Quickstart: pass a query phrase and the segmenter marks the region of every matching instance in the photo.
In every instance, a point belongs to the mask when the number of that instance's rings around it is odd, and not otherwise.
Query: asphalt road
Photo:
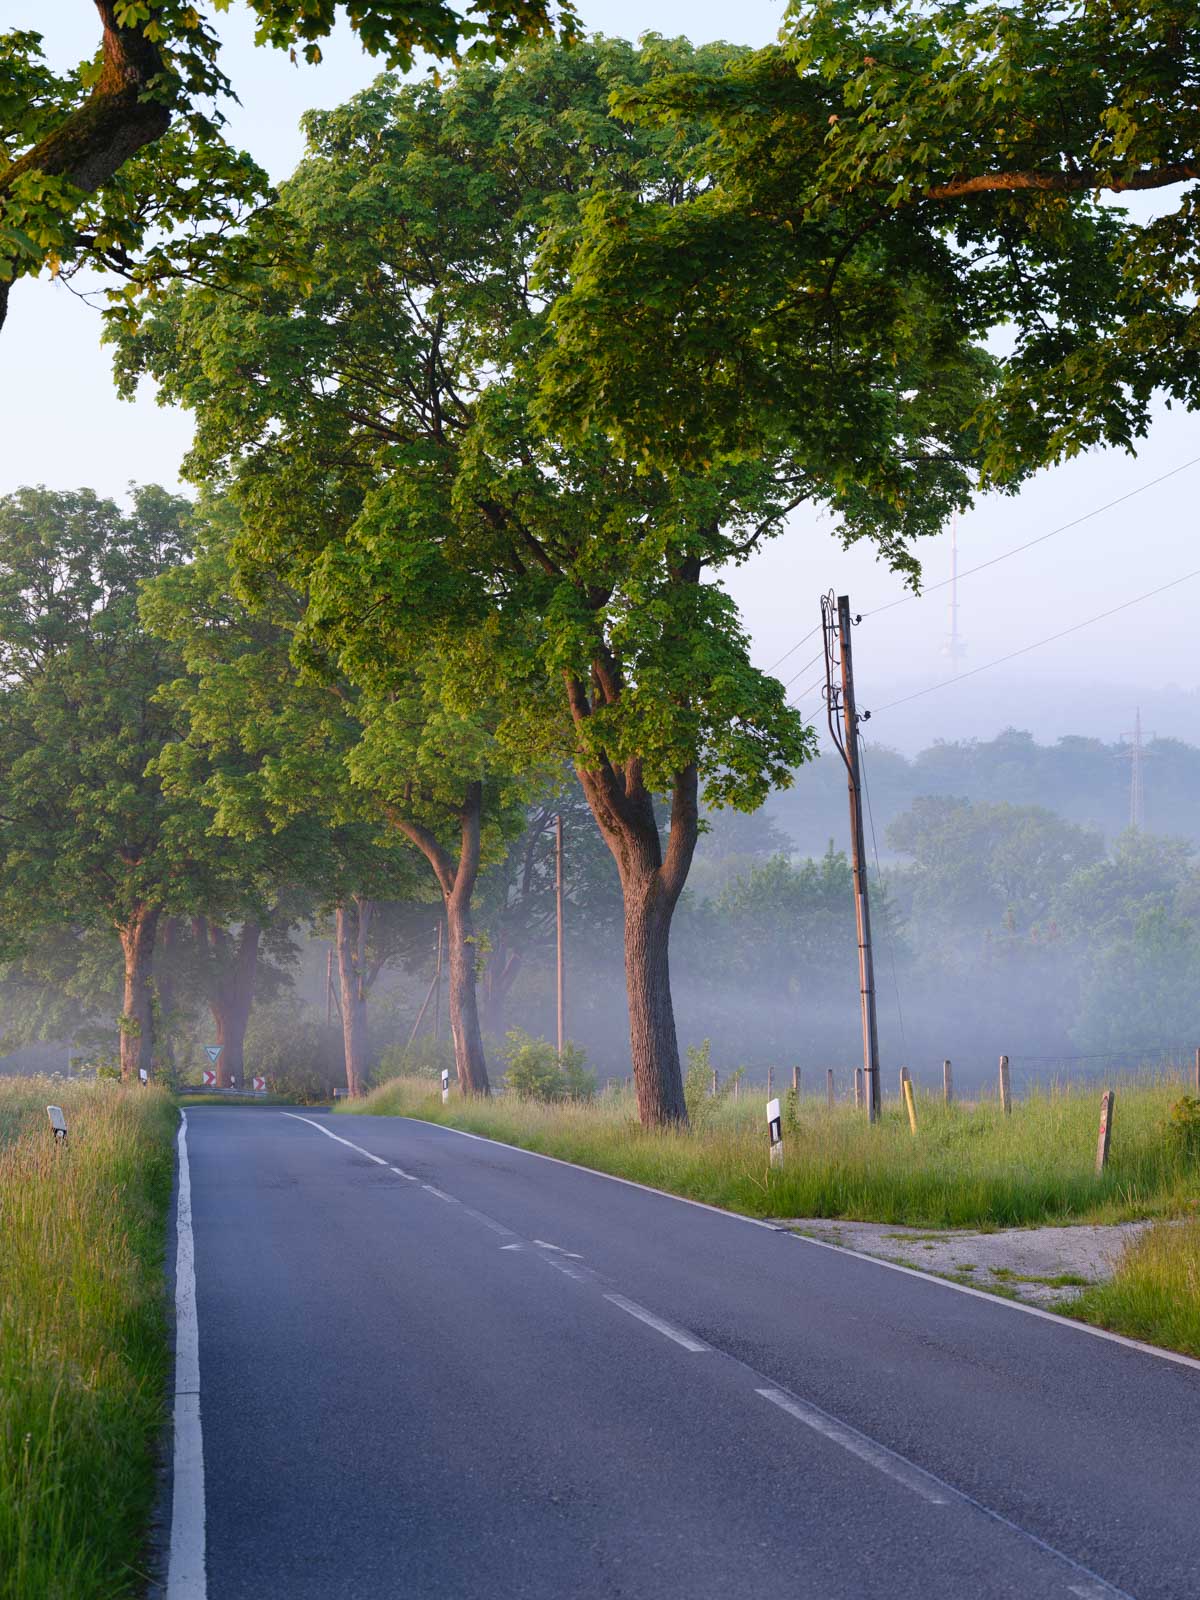
[[[1200,1371],[762,1227],[435,1126],[408,1121],[206,1106],[189,1113],[187,1137],[195,1250],[208,1600],[426,1600],[729,1600],[777,1593],[798,1600],[1193,1599],[1200,1595]]]

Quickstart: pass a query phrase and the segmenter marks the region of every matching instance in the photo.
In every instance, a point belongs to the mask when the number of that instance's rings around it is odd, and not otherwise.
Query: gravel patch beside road
[[[1025,1302],[1049,1308],[1061,1308],[1087,1286],[1109,1279],[1122,1249],[1150,1224],[1144,1222],[1013,1229],[980,1232],[964,1230],[934,1230],[888,1224],[790,1218],[781,1225],[803,1234],[983,1288],[1004,1291]]]

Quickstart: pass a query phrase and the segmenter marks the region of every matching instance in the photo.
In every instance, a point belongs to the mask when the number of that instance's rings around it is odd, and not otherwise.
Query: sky
[[[1016,496],[988,496],[957,521],[960,573],[1062,527],[1034,549],[1007,558],[959,583],[960,673],[946,655],[949,589],[896,605],[906,589],[865,547],[843,551],[830,518],[797,512],[783,535],[729,579],[761,665],[770,668],[818,622],[821,592],[847,593],[862,619],[854,643],[860,703],[875,710],[870,730],[873,741],[911,752],[941,738],[990,737],[1007,726],[1026,728],[1045,740],[1074,732],[1116,741],[1130,728],[1139,709],[1146,732],[1200,742],[1200,655],[1196,642],[1200,576],[998,667],[989,664],[1200,569],[1200,458],[1200,418],[1162,407],[1136,455],[1101,450],[1039,474]],[[99,338],[99,315],[59,283],[22,281],[14,290],[0,348],[0,494],[30,482],[61,489],[87,486],[120,498],[130,481],[176,484],[191,425],[185,412],[158,407],[148,383],[133,404],[118,400]],[[329,44],[320,67],[294,66],[283,53],[254,48],[248,11],[236,1],[221,22],[225,64],[242,102],[229,110],[232,133],[277,179],[287,175],[302,151],[298,120],[307,107],[336,104],[370,82],[379,69],[344,27]],[[761,45],[776,36],[783,4],[743,0],[735,7],[687,0],[583,0],[579,10],[588,29],[633,38],[646,31]],[[76,0],[3,0],[3,26],[39,28],[54,65],[71,65],[94,49],[94,13]],[[817,638],[790,653],[778,670],[804,709],[819,714]],[[950,575],[950,532],[921,544],[926,582],[939,585]]]

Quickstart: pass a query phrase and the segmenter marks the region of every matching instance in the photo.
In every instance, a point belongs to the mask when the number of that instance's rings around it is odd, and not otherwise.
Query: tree
[[[235,92],[220,64],[220,44],[205,7],[187,0],[97,0],[98,46],[95,56],[63,76],[49,71],[38,32],[14,29],[0,35],[0,267],[0,327],[14,276],[89,260],[141,285],[160,276],[191,275],[222,250],[221,235],[233,217],[264,199],[266,178],[250,159],[225,144],[221,102]],[[544,0],[484,0],[463,12],[443,0],[351,0],[346,15],[365,50],[407,70],[419,50],[443,59],[463,45],[488,54],[554,28],[554,8]],[[256,42],[321,60],[320,41],[333,30],[337,8],[333,0],[248,0],[257,21]],[[565,33],[572,31],[573,14],[567,4],[557,9]],[[228,10],[230,0],[213,0],[213,11]]]
[[[85,490],[69,493],[25,488],[0,501],[0,917],[7,948],[19,951],[34,928],[47,923],[110,927],[120,936],[124,959],[124,1005],[121,1020],[121,1064],[125,1078],[154,1065],[152,966],[158,921],[171,911],[216,910],[231,891],[235,864],[217,859],[205,840],[203,813],[168,796],[149,767],[175,733],[172,713],[156,696],[178,668],[171,649],[141,628],[136,608],[140,584],[185,559],[190,535],[191,505],[155,487],[134,488],[129,513]]]
[[[708,191],[705,136],[612,119],[609,94],[690,68],[706,79],[720,73],[732,52],[654,41],[642,51],[612,42],[527,51],[505,70],[472,66],[441,87],[379,85],[338,111],[309,118],[310,155],[283,191],[278,209],[248,228],[250,255],[267,264],[227,299],[202,289],[153,308],[122,344],[125,378],[148,368],[199,420],[191,470],[227,473],[246,520],[241,571],[278,570],[311,602],[302,629],[335,650],[346,673],[421,640],[434,640],[446,671],[499,695],[498,741],[518,765],[570,758],[622,879],[631,1049],[643,1120],[654,1125],[685,1117],[669,976],[669,927],[695,851],[702,784],[710,804],[751,810],[813,752],[813,738],[775,680],[751,667],[747,639],[718,575],[781,530],[794,506],[813,499],[841,512],[850,537],[870,537],[900,563],[910,534],[932,529],[965,492],[972,431],[962,423],[990,367],[900,258],[856,261],[856,307],[791,371],[789,426],[704,456],[703,441],[661,464],[630,430],[556,427],[557,393],[570,391],[578,341],[555,363],[566,295],[577,287],[573,243],[591,205],[644,204],[658,231],[628,304],[657,303],[659,267],[684,270],[669,249],[674,208]],[[687,439],[691,409],[681,400],[709,378],[668,340],[643,392],[665,394],[671,441]],[[726,305],[743,293],[734,261],[716,298]],[[583,297],[596,293],[602,262],[584,261]],[[670,828],[663,846],[654,795],[665,795]],[[608,349],[625,337],[619,319],[603,335]]]
[[[988,284],[995,319],[1011,323],[1013,350],[988,418],[984,419],[988,473],[1003,482],[1023,455],[1050,460],[1099,442],[1128,446],[1144,432],[1156,388],[1194,407],[1200,400],[1200,347],[1194,301],[1200,278],[1194,231],[1200,169],[1200,122],[1195,89],[1200,50],[1200,21],[1186,0],[1023,0],[1019,6],[907,3],[882,9],[852,0],[812,0],[793,9],[784,50],[802,82],[823,87],[829,117],[816,191],[875,207],[882,228],[908,217],[954,238],[962,257],[964,293]],[[1142,226],[1097,198],[1178,187],[1175,208]]]
[[[241,842],[243,858],[255,862],[262,881],[259,917],[246,917],[236,941],[228,931],[198,920],[197,936],[208,951],[209,993],[221,1042],[231,1047],[217,1061],[222,1082],[240,1058],[253,990],[251,977],[262,917],[283,930],[304,905],[320,919],[332,917],[348,1092],[356,1096],[365,1086],[368,1053],[367,1006],[370,989],[391,952],[392,918],[378,915],[379,900],[422,893],[404,853],[380,838],[381,824],[353,787],[346,757],[362,733],[353,695],[345,684],[298,670],[290,652],[303,603],[285,585],[260,585],[257,604],[250,605],[237,595],[228,546],[237,518],[228,504],[210,497],[204,503],[195,558],[144,586],[140,609],[147,628],[177,649],[182,673],[161,691],[183,735],[163,750],[157,764],[167,792],[201,808],[211,836]],[[279,900],[292,903],[280,919]]]

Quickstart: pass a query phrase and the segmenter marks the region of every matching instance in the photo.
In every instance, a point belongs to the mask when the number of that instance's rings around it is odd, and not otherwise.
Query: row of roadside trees
[[[957,78],[937,65],[952,19],[879,21],[841,3],[798,16],[788,45],[756,53],[656,39],[527,46],[503,66],[473,62],[437,83],[381,80],[341,109],[307,118],[308,153],[293,176],[199,271],[152,275],[110,324],[120,381],[129,388],[146,372],[197,418],[189,471],[210,498],[209,528],[190,565],[150,586],[146,622],[186,663],[185,686],[167,697],[182,728],[152,760],[163,794],[192,797],[206,833],[266,854],[320,824],[342,830],[349,883],[360,846],[410,868],[420,856],[447,911],[455,1056],[465,1090],[488,1087],[476,1009],[472,895],[482,861],[502,849],[528,793],[569,759],[621,878],[632,1059],[642,1120],[653,1125],[685,1118],[667,958],[670,925],[696,846],[701,801],[751,810],[812,755],[813,738],[773,677],[758,671],[722,579],[807,503],[833,511],[847,541],[868,538],[894,567],[916,575],[913,544],[986,483],[1011,489],[1038,464],[1095,442],[1129,442],[1144,426],[1155,387],[1194,400],[1194,315],[1176,257],[1090,197],[1131,160],[1151,167],[1188,134],[1177,115],[1155,144],[1118,132],[1081,182],[1026,183],[1013,159],[1048,172],[1104,112],[1088,102],[1065,132],[1041,136],[1033,105],[1018,149],[953,144],[952,160],[1009,168],[994,185],[938,182],[929,145],[911,142],[915,119],[934,129],[973,83],[981,116],[995,84],[1016,95],[1028,31],[1010,38],[1000,14]],[[1015,324],[1011,355],[999,358],[986,341],[1001,322]],[[125,918],[131,960],[152,930]],[[1119,53],[1099,96],[1123,94]],[[667,797],[664,843],[654,796]]]

